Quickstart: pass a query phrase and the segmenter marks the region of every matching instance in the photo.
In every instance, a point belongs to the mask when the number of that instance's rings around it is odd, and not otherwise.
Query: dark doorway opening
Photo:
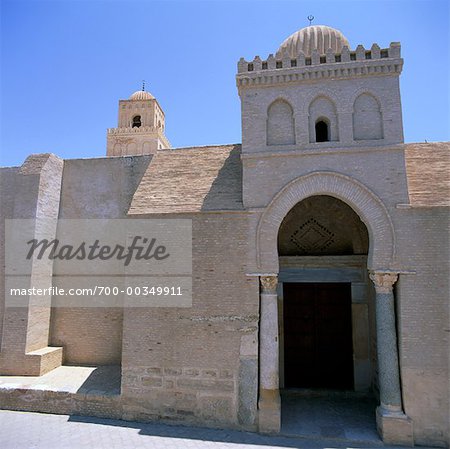
[[[328,125],[325,121],[321,120],[322,121],[319,121],[315,124],[316,142],[326,142],[330,140],[329,135],[329,129]]]
[[[352,319],[351,310],[351,283],[283,283],[284,353],[284,372],[286,388],[313,388],[343,390],[354,390],[353,367]]]

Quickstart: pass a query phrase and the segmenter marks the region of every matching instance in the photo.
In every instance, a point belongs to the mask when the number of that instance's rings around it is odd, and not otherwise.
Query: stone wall
[[[448,273],[449,229],[448,208],[409,205],[403,145],[382,147],[306,149],[287,152],[243,155],[245,211],[212,211],[188,214],[152,215],[156,218],[191,218],[193,222],[193,308],[114,309],[52,308],[50,343],[64,347],[66,363],[102,365],[122,362],[122,394],[120,400],[85,408],[88,413],[142,420],[162,418],[172,421],[256,429],[257,415],[259,289],[257,276],[247,276],[257,270],[257,230],[261,216],[288,184],[315,171],[338,173],[356,186],[361,184],[378,199],[390,221],[394,252],[390,268],[401,272],[396,289],[401,378],[404,410],[413,422],[415,442],[419,444],[449,445],[448,368]],[[135,157],[64,161],[59,218],[126,218],[133,195],[152,157]],[[5,217],[18,216],[14,210],[14,194],[39,184],[32,173],[28,178],[18,176],[19,168],[2,169],[2,212]],[[35,393],[26,409],[50,411],[78,410],[73,398],[68,398],[69,410],[59,399]],[[365,309],[360,311],[372,330],[375,326],[373,309],[374,289],[369,286]],[[5,408],[24,408],[23,392],[5,399]],[[375,365],[376,338],[369,331],[370,348],[364,359]],[[359,190],[349,188],[343,201],[352,206]],[[53,363],[59,354],[52,352],[47,359]],[[34,360],[45,355],[30,354]],[[373,223],[366,222],[370,234]],[[0,315],[5,304],[0,301]],[[6,343],[3,331],[2,349]]]
[[[399,248],[405,267],[412,273],[401,275],[397,287],[398,309],[398,323],[401,373],[405,411],[413,419],[415,440],[417,444],[448,446],[450,442],[449,419],[449,335],[448,331],[449,315],[449,237],[450,233],[448,208],[423,208],[403,209],[403,221],[398,230]]]
[[[38,389],[27,389],[23,388],[7,389],[0,389],[0,403],[2,409],[49,413],[100,417],[116,419],[122,419],[122,415],[121,400],[120,396],[110,396],[90,394],[63,392]]]
[[[0,198],[0,211],[2,219],[0,221],[0,235],[5,236],[5,219],[13,218],[14,214],[14,199],[16,188],[16,182],[20,182],[17,174],[20,167],[9,167],[0,169],[0,189],[1,193]],[[5,292],[5,239],[0,237],[0,259],[1,263],[0,268],[0,292]],[[4,294],[0,294],[0,349],[2,344],[4,311],[5,309],[5,298]]]
[[[280,83],[276,85],[260,87],[241,87],[240,93],[242,104],[242,147],[244,153],[279,151],[286,151],[295,147],[310,148],[323,148],[344,146],[363,147],[370,145],[381,145],[403,143],[402,117],[400,100],[398,76],[385,76],[383,77],[368,77],[360,79],[335,79],[297,83]],[[274,145],[275,141],[266,141],[268,112],[273,103],[280,100],[286,102],[293,110],[295,133],[295,145],[288,142],[282,142],[278,145]],[[369,94],[380,107],[379,112],[381,119],[379,135],[375,130],[363,127],[360,118],[357,99],[362,94]],[[323,118],[327,120],[331,131],[330,142],[315,142],[314,127],[316,121]],[[284,124],[280,124],[279,134],[291,135],[292,120],[286,118]]]
[[[193,308],[182,308],[124,309],[123,363],[122,391],[129,419],[133,417],[159,417],[192,422],[244,427],[250,429],[255,428],[257,388],[258,377],[257,373],[259,293],[257,278],[247,276],[246,255],[248,248],[248,219],[245,213],[207,213],[184,216],[193,219]]]
[[[5,219],[16,219],[25,220],[46,219],[45,230],[41,223],[31,221],[29,228],[33,236],[44,235],[51,239],[56,235],[56,220],[58,216],[63,168],[63,161],[52,154],[30,155],[20,168],[2,170],[2,226],[1,271],[2,283],[0,312],[3,324],[1,330],[0,365],[0,373],[5,374],[32,375],[40,375],[60,365],[62,358],[62,348],[48,348],[51,306],[51,294],[38,297],[31,294],[21,297],[21,305],[10,304],[5,308],[6,297],[11,297],[2,284],[7,280],[27,288],[37,286],[48,289],[52,284],[52,263],[35,258],[26,262],[29,276],[20,276],[6,278],[4,234]],[[20,227],[14,223],[8,232],[13,232]],[[14,274],[24,275],[24,272],[15,272]]]
[[[60,219],[93,219],[108,218],[112,219],[125,218],[133,195],[152,156],[141,156],[139,157],[107,158],[66,161],[62,185],[60,215]],[[56,307],[52,309],[51,328],[51,344],[64,347],[64,364],[98,365],[120,364],[122,349],[122,339],[123,313],[121,309],[107,308]],[[55,275],[53,284],[58,285],[63,281]],[[57,260],[54,266],[55,272],[59,271]]]

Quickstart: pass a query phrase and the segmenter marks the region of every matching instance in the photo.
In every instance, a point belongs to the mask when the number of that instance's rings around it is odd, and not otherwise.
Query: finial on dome
[[[308,14],[307,19],[309,22],[309,26],[311,26],[311,24],[315,17],[313,15],[309,15]]]
[[[142,90],[144,93],[145,89],[145,82],[147,81],[143,80],[142,81]]]

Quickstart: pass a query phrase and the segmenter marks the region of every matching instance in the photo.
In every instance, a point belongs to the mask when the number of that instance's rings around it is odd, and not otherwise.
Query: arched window
[[[336,107],[333,101],[327,97],[323,96],[319,96],[314,99],[309,106],[309,141],[312,143],[319,142],[338,141],[339,139],[338,126],[338,117]]]
[[[383,131],[382,116],[379,103],[375,97],[367,93],[365,93],[358,96],[354,103],[353,114],[353,132],[354,140],[377,140],[383,138]]]
[[[295,145],[295,138],[294,121],[293,110],[290,104],[286,100],[278,99],[269,106],[267,116],[267,133],[266,137],[267,145]]]
[[[141,116],[139,115],[137,115],[133,117],[133,121],[132,125],[133,129],[134,127],[138,127],[138,129],[141,125]]]
[[[329,131],[329,127],[327,123],[324,119],[321,119],[316,122],[315,126],[315,130],[316,142],[327,142],[330,140]]]

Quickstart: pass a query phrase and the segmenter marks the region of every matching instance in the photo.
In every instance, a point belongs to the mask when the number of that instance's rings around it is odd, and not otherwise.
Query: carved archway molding
[[[395,234],[393,225],[388,212],[381,199],[362,183],[348,176],[333,171],[321,171],[308,174],[300,177],[287,184],[271,201],[260,218],[257,229],[256,242],[256,253],[258,270],[262,272],[269,272],[278,273],[279,269],[277,244],[279,228],[283,219],[296,204],[309,197],[319,195],[328,195],[336,198],[346,203],[357,213],[369,231],[369,245],[368,268],[372,270],[388,270],[393,268],[395,253]]]

